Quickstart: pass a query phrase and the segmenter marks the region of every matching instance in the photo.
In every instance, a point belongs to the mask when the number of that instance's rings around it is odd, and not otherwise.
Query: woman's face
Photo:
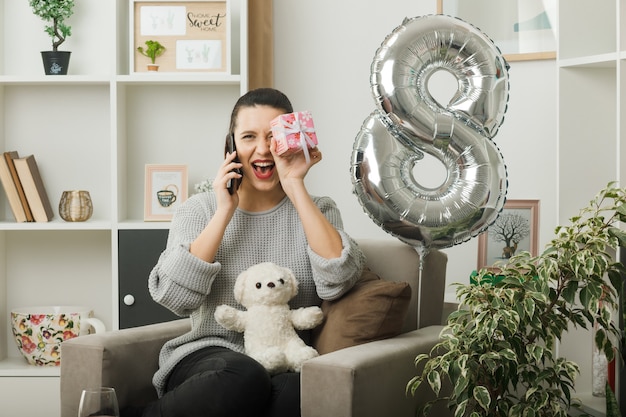
[[[273,157],[270,151],[270,140],[272,136],[270,128],[270,121],[276,117],[284,113],[284,111],[268,106],[257,106],[253,107],[243,107],[238,111],[234,132],[238,160],[242,163],[243,178],[240,186],[243,191],[251,187],[256,190],[267,191],[280,187],[279,176],[275,169]]]

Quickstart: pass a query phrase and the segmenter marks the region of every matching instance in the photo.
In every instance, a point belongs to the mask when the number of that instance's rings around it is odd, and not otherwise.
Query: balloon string
[[[414,246],[414,248],[417,252],[419,256],[418,284],[417,295],[417,328],[420,329],[421,327],[421,315],[422,293],[422,280],[423,274],[424,258],[428,255],[429,251],[426,247],[421,245],[417,246]]]

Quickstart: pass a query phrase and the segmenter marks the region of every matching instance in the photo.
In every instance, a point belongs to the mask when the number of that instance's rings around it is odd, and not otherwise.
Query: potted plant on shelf
[[[445,401],[455,416],[567,416],[570,407],[581,408],[581,403],[572,397],[575,379],[580,372],[577,364],[554,353],[555,344],[570,327],[594,328],[594,345],[610,360],[614,359],[616,349],[621,343],[620,332],[611,315],[618,310],[618,301],[622,293],[624,265],[613,260],[614,249],[626,245],[626,234],[614,225],[626,221],[626,190],[609,183],[579,215],[572,218],[570,227],[556,227],[556,236],[539,256],[533,258],[527,251],[514,255],[496,273],[502,281],[493,280],[493,273],[485,269],[479,272],[475,285],[457,284],[457,295],[460,301],[459,308],[449,316],[440,343],[433,348],[430,355],[419,355],[414,362],[422,369],[407,385],[407,392],[414,393],[423,382],[441,397],[427,403],[419,413],[425,415],[436,401]]]
[[[71,34],[71,27],[64,22],[73,14],[74,0],[28,0],[34,14],[50,24],[45,26],[44,30],[52,39],[52,51],[41,51],[46,76],[47,75],[63,75],[67,74],[71,51],[59,51],[58,48]]]
[[[146,57],[150,58],[151,62],[148,66],[148,71],[158,71],[159,66],[155,62],[157,57],[161,56],[166,50],[164,46],[157,41],[151,40],[146,40],[145,42],[146,46],[145,50],[142,46],[137,47],[137,51]]]

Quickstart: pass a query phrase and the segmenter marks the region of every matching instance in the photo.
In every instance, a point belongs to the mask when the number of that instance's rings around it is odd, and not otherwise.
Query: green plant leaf
[[[473,390],[473,397],[482,408],[486,411],[488,411],[491,404],[491,398],[487,389],[483,386],[476,386]]]
[[[422,361],[430,359],[430,356],[427,354],[420,354],[415,358],[414,363],[416,367],[422,362]]]
[[[428,373],[428,381],[430,386],[434,393],[438,395],[440,391],[441,387],[441,377],[439,372],[435,370],[434,370]]]
[[[468,401],[466,400],[457,405],[454,414],[455,417],[463,417],[467,408]]]
[[[578,281],[574,280],[573,280],[569,282],[568,282],[561,294],[561,295],[566,302],[572,304],[575,302],[575,297],[578,290]]]
[[[523,417],[535,417],[536,413],[534,409],[530,407],[526,407],[528,408],[525,408],[522,414]]]
[[[461,376],[466,376],[467,374],[467,367],[468,355],[466,354],[462,354],[458,359],[455,364],[457,366]]]
[[[421,384],[422,382],[422,377],[420,376],[414,376],[408,383],[406,387],[405,394],[407,395],[410,393],[414,397],[415,393]]]
[[[606,417],[621,417],[621,413],[614,393],[607,381],[605,386],[606,402]]]
[[[533,386],[535,387],[530,387],[526,392],[525,397],[527,401],[536,391],[537,391],[539,387],[537,386]]]
[[[535,301],[531,298],[526,298],[528,299],[524,299],[524,309],[526,314],[529,318],[533,318],[534,317],[535,309]]]
[[[626,204],[623,204],[616,208],[616,212],[619,216],[619,220],[622,222],[626,222]]]
[[[622,288],[623,283],[624,279],[622,278],[623,274],[619,271],[614,269],[609,269],[607,273],[608,276],[610,281],[613,288],[618,288],[618,289]]]
[[[499,351],[500,356],[507,360],[517,362],[517,356],[515,352],[511,349],[510,348],[506,348]]]
[[[534,360],[534,361],[539,362],[543,356],[544,352],[544,348],[538,345],[528,345],[526,349],[529,355],[531,355]]]
[[[453,394],[454,397],[459,397],[463,394],[462,393],[466,391],[469,383],[469,379],[467,377],[461,376],[456,381],[456,383],[454,387]]]

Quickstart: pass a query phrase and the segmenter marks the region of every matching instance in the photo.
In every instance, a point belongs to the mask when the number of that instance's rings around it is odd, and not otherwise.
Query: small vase
[[[88,191],[80,190],[73,190],[71,191],[63,191],[59,206],[59,214],[65,221],[72,222],[80,222],[88,220],[91,216],[93,212],[92,200]]]
[[[594,348],[593,356],[592,395],[598,397],[604,397],[606,388],[608,369],[608,365],[606,356],[602,353],[598,351],[598,349]]]
[[[595,343],[595,335],[597,324],[595,324],[594,327],[592,345],[592,395],[598,397],[605,397],[606,393],[606,384],[608,381],[608,363],[606,355],[602,351],[598,349]]]
[[[158,72],[159,68],[159,65],[157,64],[148,64],[147,66],[147,70],[150,72]]]

